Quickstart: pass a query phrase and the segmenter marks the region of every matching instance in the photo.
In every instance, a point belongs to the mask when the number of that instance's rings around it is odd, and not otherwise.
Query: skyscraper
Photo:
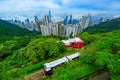
[[[83,15],[80,23],[81,28],[82,32],[84,28],[85,30],[86,24],[86,20],[88,19],[84,16]]]
[[[29,20],[28,17],[25,21],[26,24],[29,24]]]
[[[68,23],[71,24],[72,24],[72,15],[70,15],[70,18]]]
[[[87,17],[85,24],[84,29],[88,27],[90,23],[90,19],[88,18]]]
[[[51,11],[49,9],[49,23],[52,23],[51,15]]]
[[[58,24],[56,22],[54,25],[53,23],[52,31],[53,35],[58,35]]]
[[[44,25],[39,26],[41,27],[41,33],[43,36],[50,35],[51,35],[49,32],[49,28],[46,26]]]
[[[45,14],[44,19],[45,26],[49,26],[49,17],[50,16],[46,15]]]
[[[70,26],[66,28],[66,37],[68,37],[72,34],[73,30],[73,28],[74,27]]]
[[[78,31],[78,25],[74,25],[73,28],[73,32],[72,36],[73,36],[77,35]]]
[[[63,22],[58,22],[58,35],[63,36],[64,36],[64,27],[62,23]]]
[[[63,23],[64,23],[65,26],[68,22],[68,16],[65,17],[67,18],[65,18]]]
[[[37,31],[41,32],[40,26],[41,24],[40,20],[36,17],[38,16],[35,16],[35,21],[37,29]]]

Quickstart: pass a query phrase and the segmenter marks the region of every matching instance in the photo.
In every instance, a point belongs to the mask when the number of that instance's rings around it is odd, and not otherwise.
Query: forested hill
[[[120,29],[120,18],[115,18],[117,19],[113,19],[109,21],[103,22],[97,25],[92,26],[85,29],[84,32],[87,32],[91,34],[99,33],[103,33],[110,32],[111,31]]]
[[[0,36],[25,36],[34,35],[38,33],[34,31],[35,32],[31,31],[30,31],[26,29],[20,27],[16,25],[10,23],[6,21],[0,20]]]

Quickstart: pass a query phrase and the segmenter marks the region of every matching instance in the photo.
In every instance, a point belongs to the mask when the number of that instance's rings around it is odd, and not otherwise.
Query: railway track
[[[57,60],[47,63],[44,64],[44,69],[29,75],[23,78],[25,79],[22,80],[42,80],[43,75],[44,76],[51,75],[52,71],[53,68],[58,66],[59,65],[60,65],[66,62],[69,62],[70,60],[77,59],[78,56],[79,58],[80,54],[79,53],[75,53],[75,54],[70,55],[66,57],[61,58]],[[97,71],[90,74],[84,76],[77,79],[75,80],[93,80],[90,78],[92,78],[99,75],[104,72],[107,71],[107,68],[103,68],[103,69]]]
[[[36,72],[25,77],[24,76],[24,80],[42,80],[41,77],[44,76],[45,76],[44,70],[39,70],[41,71]]]

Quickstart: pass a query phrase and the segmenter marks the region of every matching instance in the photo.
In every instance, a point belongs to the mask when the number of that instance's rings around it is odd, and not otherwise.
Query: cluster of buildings
[[[19,26],[23,28],[25,28],[32,31],[35,30],[39,32],[40,34],[44,36],[49,35],[56,35],[69,37],[70,36],[74,36],[79,33],[83,31],[83,30],[89,26],[95,25],[96,24],[100,24],[98,23],[103,22],[106,20],[102,18],[97,18],[89,14],[85,16],[81,16],[83,17],[79,20],[75,19],[72,19],[72,15],[67,16],[69,15],[67,15],[64,19],[59,21],[60,22],[54,22],[53,23],[52,18],[50,10],[49,12],[46,16],[45,14],[43,19],[39,19],[37,16],[33,16],[35,17],[34,20],[35,21],[29,21],[31,20],[27,19],[23,22],[18,20],[12,20],[8,21]]]

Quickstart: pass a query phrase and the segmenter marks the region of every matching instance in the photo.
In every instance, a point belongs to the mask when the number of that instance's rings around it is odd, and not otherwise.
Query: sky
[[[28,11],[30,12],[31,10],[31,12],[39,10],[48,10],[46,11],[50,10],[54,10],[55,13],[60,12],[67,12],[67,10],[70,14],[70,12],[74,14],[76,14],[76,18],[79,14],[79,12],[82,16],[84,14],[82,13],[96,12],[100,13],[98,12],[116,13],[120,13],[120,0],[0,0],[0,18],[10,15],[12,14],[10,13],[14,13],[16,14],[20,12],[25,11],[27,12]]]
[[[120,11],[120,0],[0,0],[0,12],[4,13],[5,12],[12,12],[21,11],[25,11],[37,9],[47,9],[62,10],[67,9],[69,10],[74,9],[83,10],[87,10],[102,11],[118,12]]]

